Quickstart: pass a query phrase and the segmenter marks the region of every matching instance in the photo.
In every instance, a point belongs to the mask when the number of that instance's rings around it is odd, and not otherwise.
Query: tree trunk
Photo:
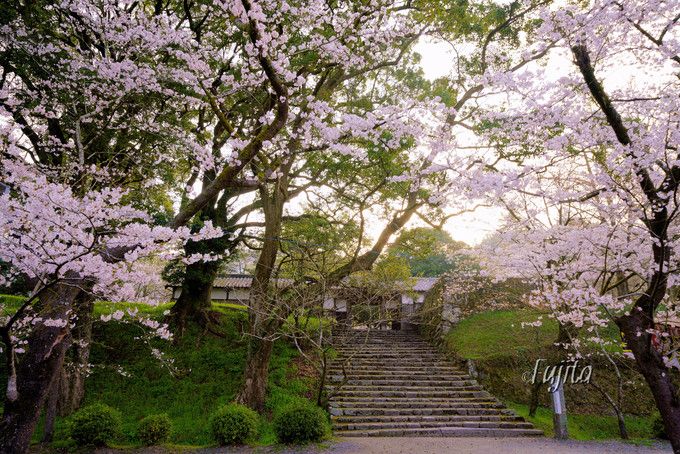
[[[263,411],[266,395],[266,391],[268,379],[268,371],[270,359],[273,347],[273,342],[269,340],[255,338],[251,340],[247,364],[244,373],[244,384],[237,398],[237,402],[247,406],[259,412]]]
[[[182,282],[181,294],[171,310],[171,319],[176,328],[179,335],[183,334],[189,322],[194,322],[201,327],[214,332],[211,327],[212,323],[209,314],[212,301],[212,292],[213,284],[222,262],[221,260],[195,262],[186,266]],[[213,254],[218,255],[233,251],[237,244],[229,240],[228,235],[201,241],[189,241],[184,245],[185,254],[189,256],[196,254]],[[227,202],[234,194],[226,190],[221,197],[212,199],[198,214],[198,218],[203,222],[210,221],[216,226],[225,227],[226,222]],[[203,179],[203,187],[210,185],[216,176],[213,171],[207,171]],[[213,154],[219,156],[219,147],[213,149]],[[198,230],[199,225],[194,225],[193,230]]]
[[[244,377],[243,385],[237,397],[237,401],[257,410],[262,410],[264,406],[269,363],[273,344],[272,337],[283,324],[282,317],[282,308],[277,305],[276,297],[270,291],[270,282],[276,261],[282,224],[283,207],[287,197],[287,176],[282,176],[277,180],[271,195],[265,187],[260,190],[265,221],[265,227],[263,243],[256,267],[250,294],[249,315],[250,323],[249,329],[250,343]]]
[[[92,337],[94,299],[93,295],[87,292],[81,292],[78,296],[75,309],[77,318],[71,333],[70,347],[66,353],[64,364],[57,379],[58,390],[57,411],[60,416],[68,415],[80,408],[85,392],[85,380],[89,370],[89,360]]]
[[[532,384],[531,393],[529,407],[529,411],[528,415],[531,417],[535,417],[537,409],[538,409],[540,401],[540,392],[542,385],[542,381],[538,379]]]
[[[665,365],[661,354],[653,348],[650,334],[646,332],[646,327],[650,322],[644,318],[649,317],[641,311],[634,311],[615,320],[624,334],[626,343],[633,353],[636,362],[651,391],[663,421],[665,430],[675,453],[680,453],[680,404],[675,386],[673,385],[670,372]]]
[[[215,261],[205,262],[201,261],[187,265],[182,286],[181,293],[171,310],[172,320],[180,333],[184,332],[189,322],[195,322],[200,326],[204,326],[209,322],[208,311],[211,309],[213,284],[219,269],[220,261]]]
[[[69,340],[69,323],[62,326],[48,326],[43,323],[37,323],[27,339],[27,351],[23,354],[13,377],[10,369],[10,387],[14,378],[17,392],[8,392],[5,399],[3,416],[0,425],[0,453],[22,454],[26,452],[51,386],[62,365]],[[41,313],[42,318],[56,319],[68,321],[68,311],[72,308],[72,304],[80,290],[76,287],[65,284],[59,284],[44,292],[40,299]]]
[[[617,419],[620,437],[625,440],[629,439],[629,437],[625,423],[625,421],[623,413],[617,409],[616,412]]]
[[[57,404],[59,396],[59,384],[60,378],[58,375],[54,380],[50,389],[45,410],[45,421],[42,440],[43,443],[50,443],[53,441],[54,429],[57,413]]]
[[[670,262],[673,252],[668,236],[668,229],[676,214],[669,214],[670,202],[678,190],[677,168],[675,164],[660,184],[653,180],[647,167],[633,166],[639,185],[647,200],[651,213],[650,217],[643,215],[642,219],[653,241],[652,246],[654,265],[654,272],[645,293],[638,298],[629,314],[616,318],[616,323],[624,334],[627,343],[634,356],[638,367],[649,386],[664,423],[664,427],[671,442],[674,452],[680,453],[680,403],[668,369],[665,365],[662,355],[653,347],[649,330],[654,328],[654,315],[667,293]],[[572,47],[574,59],[593,98],[597,103],[620,144],[629,149],[629,157],[635,160],[633,143],[621,116],[607,94],[595,73],[587,46],[581,43]]]

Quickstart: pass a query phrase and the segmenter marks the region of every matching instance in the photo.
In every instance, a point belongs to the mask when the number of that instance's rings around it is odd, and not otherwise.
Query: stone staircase
[[[330,409],[334,432],[337,436],[491,436],[495,437],[540,436],[544,434],[505,407],[464,372],[445,360],[426,342],[416,334],[402,331],[358,330],[345,330],[334,333],[334,341],[338,355],[329,368]]]

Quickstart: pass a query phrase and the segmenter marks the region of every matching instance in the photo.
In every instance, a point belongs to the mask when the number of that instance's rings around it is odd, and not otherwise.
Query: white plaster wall
[[[229,290],[229,295],[228,295],[230,300],[236,300],[240,301],[245,302],[249,301],[250,297],[250,293],[249,289],[233,289]]]

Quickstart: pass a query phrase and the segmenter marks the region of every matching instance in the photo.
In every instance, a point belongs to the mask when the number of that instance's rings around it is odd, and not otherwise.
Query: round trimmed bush
[[[246,441],[257,437],[259,417],[257,413],[251,409],[243,405],[235,404],[229,404],[220,408],[212,415],[210,423],[213,437],[222,446],[227,445],[242,444]]]
[[[281,411],[274,419],[274,428],[279,441],[285,443],[300,444],[319,441],[326,435],[328,424],[326,414],[321,408],[310,405],[294,405]]]
[[[137,435],[140,441],[147,446],[155,445],[167,441],[170,435],[172,428],[172,422],[167,414],[148,415],[140,421],[137,430]]]
[[[99,446],[104,446],[120,433],[121,423],[121,415],[119,411],[101,403],[97,403],[92,405],[82,408],[75,413],[71,419],[70,434],[74,441],[80,446],[92,445]]]

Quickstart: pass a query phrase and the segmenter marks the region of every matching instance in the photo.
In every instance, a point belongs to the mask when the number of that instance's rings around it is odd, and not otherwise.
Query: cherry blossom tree
[[[677,200],[679,170],[677,162],[678,120],[678,13],[680,5],[675,1],[639,1],[621,2],[604,0],[545,7],[538,15],[537,45],[552,46],[551,58],[542,66],[537,65],[511,75],[504,73],[486,74],[509,103],[507,109],[487,115],[489,137],[506,165],[487,162],[497,177],[494,198],[505,202],[512,214],[513,204],[534,203],[546,204],[556,222],[551,225],[546,218],[520,217],[519,228],[511,234],[523,239],[507,256],[506,267],[528,273],[543,282],[539,296],[553,308],[559,308],[559,320],[578,326],[601,326],[613,319],[624,335],[638,368],[650,387],[675,451],[680,450],[680,406],[670,367],[673,362],[653,341],[662,306],[666,308],[663,317],[674,314],[675,308],[668,298],[668,288],[676,284]]]
[[[135,285],[148,278],[133,265],[148,254],[168,254],[189,237],[187,230],[155,226],[150,194],[167,191],[169,170],[185,161],[186,154],[200,156],[200,147],[185,132],[191,121],[186,108],[202,103],[197,76],[206,67],[196,56],[196,47],[176,17],[175,23],[162,11],[152,11],[139,4],[64,1],[57,3],[3,4],[0,95],[2,209],[0,213],[2,261],[12,265],[7,280],[22,275],[35,283],[33,292],[21,307],[3,307],[2,334],[8,377],[0,439],[2,452],[25,452],[50,386],[60,370],[74,325],[83,323],[80,309],[90,304],[95,295],[118,301],[130,296]],[[146,319],[147,326],[166,338],[169,334],[164,327]],[[207,225],[204,238],[223,234]]]

